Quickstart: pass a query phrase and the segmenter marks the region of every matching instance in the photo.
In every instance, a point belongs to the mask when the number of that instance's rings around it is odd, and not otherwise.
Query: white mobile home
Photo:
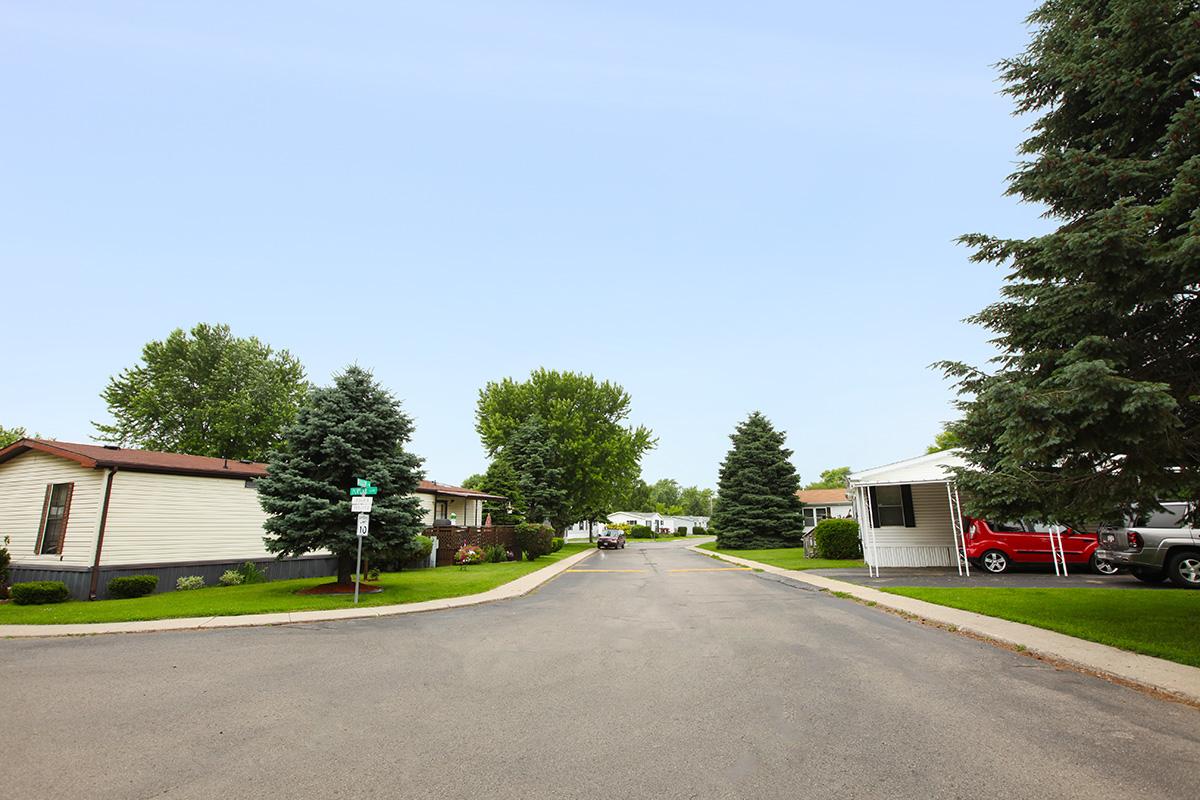
[[[956,523],[961,526],[961,512],[950,469],[967,465],[965,460],[952,449],[853,473],[849,479],[849,491],[859,523],[864,556],[871,567],[956,566]]]

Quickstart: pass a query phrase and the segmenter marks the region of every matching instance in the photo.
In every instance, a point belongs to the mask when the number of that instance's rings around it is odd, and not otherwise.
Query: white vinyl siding
[[[265,548],[263,524],[267,516],[259,504],[257,490],[246,487],[244,479],[220,478],[127,471],[117,471],[113,484],[101,562],[105,565],[259,558],[273,557]]]
[[[954,543],[946,483],[912,485],[912,492],[915,527],[881,527],[874,530],[874,537],[879,553],[879,566],[954,566]],[[870,520],[865,520],[865,527],[870,528]],[[866,554],[869,560],[871,556],[869,545]]]
[[[446,495],[440,495],[436,497],[437,504],[446,503],[446,516],[452,513],[456,514],[455,524],[462,526],[481,526],[485,520],[482,516],[482,500],[463,498]],[[423,512],[423,525],[432,526],[435,518],[435,500],[434,495],[422,492],[418,494]]]
[[[106,470],[85,468],[72,461],[38,451],[28,451],[0,465],[0,542],[5,535],[11,539],[8,548],[14,564],[58,563],[76,565],[90,565],[93,560]],[[36,555],[35,551],[48,484],[74,483],[65,533],[64,544],[61,554]]]

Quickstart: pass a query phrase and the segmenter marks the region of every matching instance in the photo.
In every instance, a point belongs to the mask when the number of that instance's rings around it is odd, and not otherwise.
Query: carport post
[[[964,568],[966,577],[970,577],[969,564],[966,557],[965,532],[962,519],[961,504],[957,489],[951,482],[947,481],[946,486],[951,519],[952,535],[954,542],[956,565],[960,576],[964,575]]]
[[[857,499],[860,510],[860,529],[863,533],[862,538],[864,550],[864,556],[871,555],[867,562],[869,577],[879,577],[878,548],[872,521],[869,491],[866,486],[858,486],[857,491]]]

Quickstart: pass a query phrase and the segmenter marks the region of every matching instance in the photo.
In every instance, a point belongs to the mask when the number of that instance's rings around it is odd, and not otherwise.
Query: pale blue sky
[[[144,342],[200,321],[222,322],[297,354],[317,383],[353,360],[374,370],[417,420],[415,448],[433,479],[455,483],[486,465],[472,422],[477,391],[485,382],[544,366],[587,372],[622,383],[633,396],[633,420],[655,430],[660,444],[644,461],[644,476],[712,486],[734,423],[758,408],[786,431],[803,479],[841,463],[861,468],[921,453],[951,411],[952,388],[927,365],[945,357],[980,362],[990,355],[985,334],[960,320],[997,297],[1002,271],[970,264],[953,237],[973,230],[1024,236],[1045,228],[1037,210],[1002,196],[1027,121],[1013,119],[991,64],[1024,48],[1032,0],[979,3],[475,2],[2,2],[0,6],[0,77],[5,121],[0,127],[0,254],[5,300],[0,423],[85,442],[105,412],[99,393],[110,375],[135,362]]]

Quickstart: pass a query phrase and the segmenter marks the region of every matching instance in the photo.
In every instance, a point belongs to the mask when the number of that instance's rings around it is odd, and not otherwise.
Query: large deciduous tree
[[[143,348],[141,363],[113,377],[102,394],[114,422],[96,425],[100,440],[149,449],[237,459],[263,460],[271,449],[280,444],[283,429],[294,420],[307,388],[302,364],[287,351],[276,351],[256,338],[235,338],[227,325],[198,324],[189,333],[177,328],[164,341],[152,341]]]
[[[793,452],[785,447],[785,433],[776,430],[763,414],[754,411],[731,435],[732,446],[720,468],[717,499],[711,525],[718,538],[719,546],[738,549],[801,546],[804,529],[802,505],[795,493],[801,484],[790,458]]]
[[[6,428],[0,425],[0,448],[6,447],[14,442],[26,437],[26,429],[22,427]]]
[[[961,446],[961,442],[958,434],[952,426],[946,425],[943,430],[936,434],[933,443],[927,447],[926,454],[931,454],[944,451]]]
[[[975,249],[973,260],[1005,265],[1009,272],[1002,298],[972,318],[993,332],[1001,353],[990,373],[953,362],[943,365],[959,382],[963,420],[953,426],[970,466],[957,474],[972,511],[1004,518],[1033,517],[1070,521],[1111,519],[1134,505],[1153,506],[1157,500],[1196,496],[1200,485],[1200,3],[1177,0],[1050,0],[1032,13],[1033,37],[1024,53],[1001,64],[1001,74],[1019,114],[1040,113],[1020,151],[1027,157],[1010,179],[1009,194],[1042,206],[1059,227],[1045,235],[1018,240],[973,233],[962,240]]]
[[[423,513],[415,493],[419,485],[421,460],[405,449],[414,428],[411,419],[401,410],[400,403],[363,369],[353,365],[334,378],[333,386],[312,389],[294,422],[286,430],[286,444],[269,458],[268,476],[258,481],[260,503],[269,516],[265,524],[267,550],[282,556],[298,556],[325,548],[338,556],[338,583],[350,582],[358,545],[349,491],[361,477],[378,487],[371,513],[369,534],[362,544],[367,559],[403,560],[421,529]]]
[[[679,503],[683,506],[683,514],[695,516],[711,516],[715,499],[715,492],[710,488],[701,489],[695,486],[689,486],[681,490]]]
[[[648,428],[626,424],[630,410],[630,397],[619,385],[577,373],[538,369],[523,383],[510,379],[488,383],[480,392],[477,408],[477,430],[490,457],[503,457],[518,429],[534,418],[539,419],[547,447],[544,463],[558,473],[559,489],[565,492],[561,514],[551,519],[559,533],[575,521],[591,518],[600,511],[613,509],[625,488],[638,478],[640,458],[655,442]],[[521,466],[510,461],[519,474]]]
[[[850,472],[850,466],[845,466],[827,469],[820,472],[820,479],[816,481],[811,482],[804,487],[806,489],[837,489],[844,488],[847,484]]]

